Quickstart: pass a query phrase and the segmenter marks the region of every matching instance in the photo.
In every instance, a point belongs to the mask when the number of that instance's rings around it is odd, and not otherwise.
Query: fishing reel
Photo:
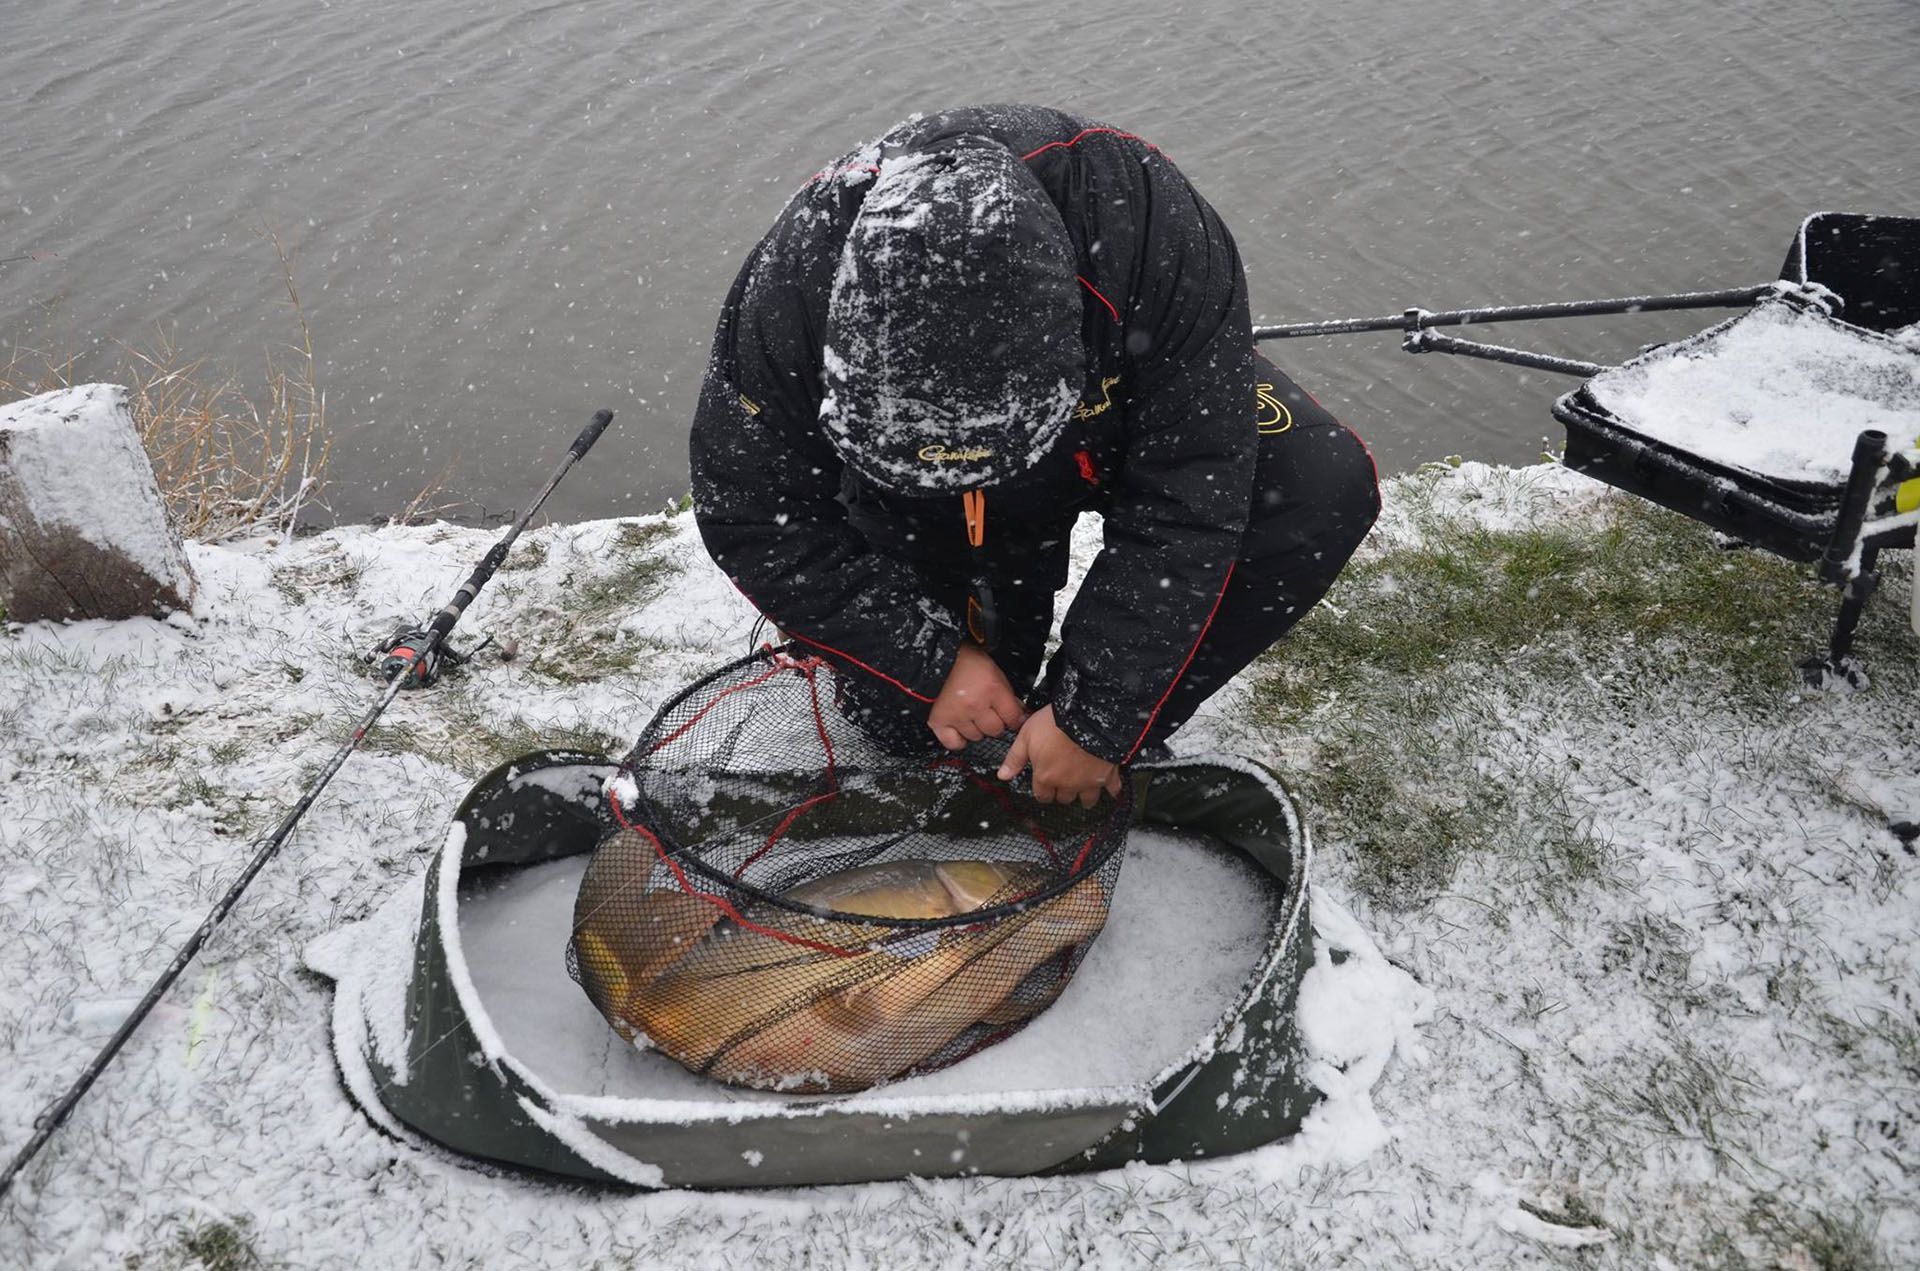
[[[432,645],[431,635],[425,628],[403,627],[363,656],[377,678],[390,683],[400,677],[402,690],[425,688],[436,682],[443,670],[464,665],[494,640],[491,633],[472,649],[463,653],[441,642],[438,646]]]

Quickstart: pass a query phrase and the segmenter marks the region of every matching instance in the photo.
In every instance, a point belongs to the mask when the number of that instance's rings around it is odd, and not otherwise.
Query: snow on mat
[[[1165,833],[1132,833],[1107,925],[1060,1001],[1015,1036],[947,1069],[876,1089],[884,1098],[1129,1085],[1148,1080],[1177,1060],[1228,1011],[1264,953],[1272,911],[1271,886],[1258,872],[1225,852]],[[459,935],[473,983],[509,1054],[562,1094],[701,1101],[791,1101],[787,1096],[728,1087],[697,1077],[666,1057],[629,1046],[612,1031],[565,969],[565,949],[584,856],[516,871],[462,890]],[[857,1108],[860,1095],[839,1102]]]
[[[1660,348],[1594,377],[1588,385],[1592,397],[1628,429],[1706,460],[1776,479],[1835,484],[1846,478],[1857,434],[1870,428],[1882,431],[1898,444],[1920,438],[1920,356],[1893,340],[1789,304],[1768,303],[1678,345]]]

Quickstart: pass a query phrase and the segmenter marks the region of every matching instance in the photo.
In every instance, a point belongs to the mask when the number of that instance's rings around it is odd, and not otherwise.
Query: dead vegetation
[[[185,537],[213,543],[261,530],[291,533],[305,511],[324,504],[324,482],[332,447],[323,394],[316,380],[314,342],[287,250],[275,232],[260,231],[276,255],[295,326],[295,341],[266,354],[263,380],[254,388],[210,360],[185,354],[163,330],[144,346],[124,345],[111,377],[128,388],[133,415],[176,529]],[[15,343],[0,370],[0,402],[71,386],[81,373],[78,357]]]

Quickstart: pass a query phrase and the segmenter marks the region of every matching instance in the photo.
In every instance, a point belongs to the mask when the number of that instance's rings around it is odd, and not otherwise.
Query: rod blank
[[[1392,316],[1343,319],[1309,323],[1256,326],[1252,332],[1254,341],[1380,331],[1418,331],[1435,327],[1670,310],[1743,307],[1779,289],[1777,283],[1767,283],[1738,289],[1512,306],[1501,306],[1435,311],[1414,308]]]

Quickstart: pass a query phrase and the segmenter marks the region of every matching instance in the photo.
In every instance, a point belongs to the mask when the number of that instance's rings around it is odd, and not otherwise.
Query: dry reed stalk
[[[463,500],[440,501],[438,497],[451,477],[458,463],[456,455],[435,475],[426,482],[400,511],[387,519],[389,526],[407,526],[445,518],[445,513],[465,505]]]
[[[321,499],[332,443],[326,424],[324,395],[316,383],[313,338],[284,245],[274,231],[260,231],[274,247],[300,338],[283,353],[267,352],[265,385],[259,398],[250,397],[231,376],[213,369],[204,359],[186,359],[163,331],[147,350],[124,346],[120,379],[128,386],[132,413],[177,530],[185,537],[212,543],[262,529],[291,534],[308,504],[324,505]],[[49,391],[74,384],[76,359],[15,346],[0,373],[0,401]],[[414,499],[420,505],[434,487],[430,486]]]
[[[9,346],[6,365],[0,368],[0,401],[10,401],[63,388],[72,385],[76,357],[71,354],[59,358],[41,349],[13,344]]]

